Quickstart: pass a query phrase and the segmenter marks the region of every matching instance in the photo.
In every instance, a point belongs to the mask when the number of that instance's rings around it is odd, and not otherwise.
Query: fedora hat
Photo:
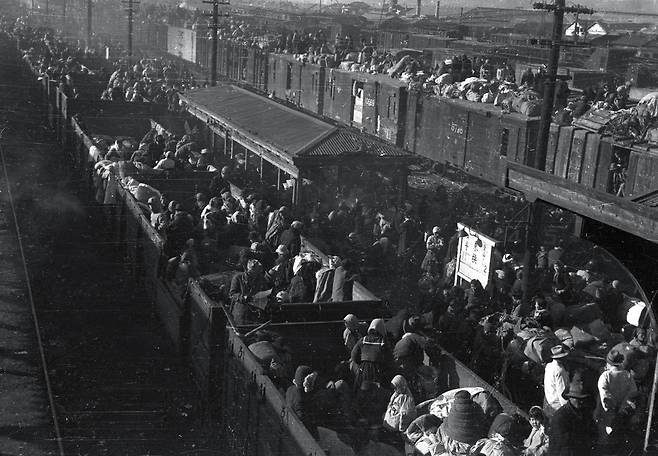
[[[584,399],[588,398],[592,395],[586,391],[584,387],[582,376],[575,374],[567,389],[562,393],[563,398],[567,399],[571,398]]]
[[[608,353],[606,357],[606,360],[607,364],[618,367],[622,366],[624,362],[624,355],[617,350],[613,348]]]
[[[551,348],[551,355],[553,359],[558,359],[563,358],[569,355],[569,352],[567,348],[562,344],[561,344]]]

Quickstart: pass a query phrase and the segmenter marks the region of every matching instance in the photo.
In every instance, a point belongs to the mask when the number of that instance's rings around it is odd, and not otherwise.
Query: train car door
[[[364,118],[363,114],[364,106],[365,95],[364,90],[364,84],[362,81],[358,81],[354,80],[352,83],[352,88],[351,103],[352,107],[351,112],[351,120],[353,124],[356,124],[356,126],[362,126]]]
[[[467,139],[469,131],[469,112],[452,106],[448,110],[449,114],[446,118],[446,122],[444,125],[445,148],[447,153],[448,161],[462,170],[465,166]]]
[[[501,135],[504,135],[503,141],[509,141],[509,129],[506,134],[501,133],[500,122],[498,118],[490,117],[480,113],[469,112],[469,123],[464,160],[464,170],[471,174],[476,175],[490,182],[498,184],[500,183],[499,165],[501,153]]]

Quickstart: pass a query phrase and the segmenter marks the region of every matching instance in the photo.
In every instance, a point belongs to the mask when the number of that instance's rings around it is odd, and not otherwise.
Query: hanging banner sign
[[[492,277],[493,250],[497,241],[461,223],[457,223],[458,230],[466,235],[459,238],[455,277],[455,285],[459,285],[463,281],[469,282],[475,278],[486,288]]]

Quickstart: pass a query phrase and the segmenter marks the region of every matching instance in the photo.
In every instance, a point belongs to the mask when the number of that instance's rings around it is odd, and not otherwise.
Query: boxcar
[[[333,69],[327,69],[324,90],[324,107],[323,112],[325,116],[341,123],[359,128],[363,131],[377,136],[402,147],[404,141],[405,125],[407,110],[407,85],[399,80],[391,78],[385,75],[377,75]]]
[[[630,141],[615,140],[611,136],[572,126],[558,126],[553,124],[551,128],[545,168],[546,172],[578,184],[607,193],[616,193],[620,196],[633,199],[642,197],[656,190],[655,177],[658,170],[658,146],[647,143],[637,144]],[[615,160],[615,154],[626,169],[624,188],[618,193],[611,180],[611,165]]]
[[[405,147],[419,155],[440,163],[446,163],[464,170],[471,174],[498,185],[504,185],[506,161],[510,160],[523,163],[534,154],[539,119],[525,116],[515,113],[503,113],[501,109],[489,104],[435,97],[428,97],[422,94],[410,94],[409,113],[413,113],[408,120]]]

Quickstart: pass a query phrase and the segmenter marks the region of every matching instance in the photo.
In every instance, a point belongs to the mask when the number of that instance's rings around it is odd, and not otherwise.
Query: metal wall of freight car
[[[222,453],[231,456],[247,456],[265,454],[275,456],[324,456],[325,453],[294,413],[287,407],[283,396],[269,378],[265,375],[261,366],[242,340],[232,331],[228,331],[226,348],[223,364],[223,386],[222,415],[225,445]]]
[[[352,93],[352,79],[351,74],[334,69],[328,69],[325,76],[324,105],[323,111],[325,116],[332,119],[348,125],[351,125]]]
[[[300,87],[299,106],[304,109],[316,114],[323,115],[323,100],[325,80],[325,67],[313,64],[305,64],[300,67]]]

